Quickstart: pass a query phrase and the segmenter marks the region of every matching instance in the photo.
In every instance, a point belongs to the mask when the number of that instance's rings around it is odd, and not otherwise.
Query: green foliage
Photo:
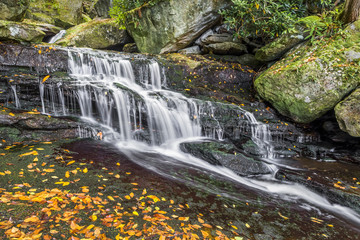
[[[114,0],[113,2],[113,6],[110,10],[110,13],[109,11],[111,17],[116,19],[117,23],[119,24],[121,29],[125,29],[125,22],[127,18],[131,15],[132,20],[134,20],[134,15],[130,13],[132,13],[134,9],[138,9],[146,5],[153,5],[156,3],[162,1],[160,0]]]
[[[285,30],[289,28],[294,27],[296,22],[301,18],[315,12],[322,12],[326,9],[329,9],[332,5],[333,0],[313,0],[315,1],[306,0],[232,0],[233,6],[220,12],[229,27],[235,29],[235,36],[241,38],[253,38],[260,39],[265,42],[269,41],[281,34]]]

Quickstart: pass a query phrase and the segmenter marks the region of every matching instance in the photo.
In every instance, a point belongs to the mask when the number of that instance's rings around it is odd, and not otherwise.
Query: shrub
[[[293,28],[296,22],[301,18],[311,14],[323,12],[325,9],[329,9],[332,5],[333,0],[251,0],[232,0],[233,6],[220,12],[222,15],[229,28],[235,29],[235,36],[241,38],[246,38],[259,39],[263,42],[268,42],[279,35],[285,30],[289,28]]]

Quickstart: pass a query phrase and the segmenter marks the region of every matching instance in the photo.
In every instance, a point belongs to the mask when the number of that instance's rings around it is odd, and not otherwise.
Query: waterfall
[[[15,103],[16,108],[20,108],[21,107],[19,99],[17,93],[16,85],[11,85],[11,89],[13,93],[13,96]]]
[[[61,31],[51,38],[48,43],[53,44],[57,42],[59,40],[65,36],[66,32],[66,30],[61,30]]]

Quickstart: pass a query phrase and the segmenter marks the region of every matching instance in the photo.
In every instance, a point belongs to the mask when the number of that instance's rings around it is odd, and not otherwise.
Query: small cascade
[[[11,89],[13,94],[13,98],[15,103],[16,108],[21,108],[20,102],[18,97],[17,92],[16,85],[11,85]]]
[[[51,38],[48,43],[53,44],[57,42],[59,40],[65,36],[66,32],[66,30],[61,30],[61,31]]]
[[[273,147],[271,143],[272,140],[270,131],[268,125],[266,125],[257,121],[253,114],[249,112],[245,112],[245,117],[249,120],[251,128],[253,142],[257,145],[263,157],[269,159],[273,159],[274,157],[274,151]]]

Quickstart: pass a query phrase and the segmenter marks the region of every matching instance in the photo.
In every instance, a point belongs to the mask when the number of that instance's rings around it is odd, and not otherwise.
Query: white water
[[[61,31],[51,38],[49,41],[50,44],[54,44],[55,43],[59,40],[65,36],[66,32],[66,30],[61,30]]]
[[[130,156],[141,153],[157,153],[163,156],[167,156],[166,162],[161,162],[160,165],[173,164],[185,164],[217,174],[243,185],[275,195],[292,199],[302,199],[316,206],[336,215],[345,217],[355,223],[360,225],[360,216],[351,209],[331,203],[321,196],[298,184],[280,182],[273,178],[269,180],[263,180],[240,177],[229,169],[213,165],[180,151],[179,144],[186,140],[205,137],[223,140],[224,136],[224,131],[220,123],[216,118],[213,104],[209,102],[201,102],[197,100],[187,98],[180,94],[162,89],[164,85],[159,64],[153,61],[138,70],[136,78],[131,62],[118,55],[110,55],[105,53],[83,50],[81,51],[69,51],[69,73],[75,79],[76,89],[68,98],[64,97],[64,92],[59,85],[45,89],[45,85],[40,84],[40,88],[43,112],[59,115],[73,113],[77,105],[80,109],[82,118],[95,125],[103,132],[105,140],[118,141],[119,148]],[[251,127],[252,139],[266,160],[273,160],[274,156],[271,135],[267,126],[258,122],[252,114],[239,108],[239,112],[243,113]],[[142,161],[144,166],[168,177],[173,177],[165,170],[160,169],[149,161]],[[202,130],[200,118],[207,118],[216,123],[214,128]],[[96,131],[91,132],[79,129],[79,133],[86,137],[96,135]],[[142,134],[148,134],[151,142],[147,143],[142,140]],[[275,166],[269,165],[270,170],[276,171]],[[143,124],[147,125],[147,132],[143,128]],[[160,161],[153,158],[153,162]]]
[[[11,85],[12,93],[13,91],[13,96],[15,103],[16,108],[21,108],[20,102],[17,94],[16,85]]]

